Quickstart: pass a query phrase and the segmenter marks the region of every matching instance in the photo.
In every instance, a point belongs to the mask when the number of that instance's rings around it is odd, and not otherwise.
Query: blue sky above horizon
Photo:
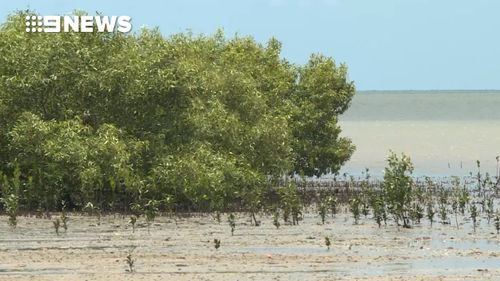
[[[490,0],[378,0],[257,0],[253,1],[207,0],[162,1],[144,0],[101,1],[97,0],[79,1],[56,0],[38,1],[19,0],[15,1],[4,1],[0,7],[0,22],[4,22],[7,15],[16,10],[32,9],[43,15],[58,14],[69,14],[76,9],[84,10],[92,14],[97,10],[106,15],[130,15],[135,31],[143,26],[152,27],[157,26],[165,36],[188,30],[198,33],[211,34],[218,28],[223,28],[227,36],[237,34],[253,36],[257,41],[264,43],[273,36],[283,43],[282,56],[291,62],[302,64],[307,61],[311,53],[322,53],[348,65],[350,79],[354,80],[358,90],[374,90],[481,89],[500,89],[500,1]]]

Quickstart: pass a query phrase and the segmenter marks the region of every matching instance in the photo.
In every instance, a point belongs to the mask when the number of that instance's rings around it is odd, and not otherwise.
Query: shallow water
[[[352,158],[341,171],[357,175],[365,168],[370,168],[372,175],[381,175],[385,164],[385,160],[390,150],[397,152],[404,152],[410,155],[414,164],[416,175],[443,176],[457,175],[463,176],[476,171],[476,159],[481,161],[483,170],[495,176],[497,170],[495,157],[500,154],[500,91],[457,92],[442,91],[427,92],[361,92],[356,94],[350,108],[340,119],[343,135],[351,138],[357,148]]]

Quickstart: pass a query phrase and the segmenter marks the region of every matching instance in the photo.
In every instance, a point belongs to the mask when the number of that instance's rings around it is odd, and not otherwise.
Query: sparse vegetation
[[[220,247],[221,245],[221,240],[219,239],[214,239],[214,246],[217,251]]]
[[[233,213],[230,213],[228,216],[228,223],[230,227],[231,231],[231,236],[235,235],[234,234],[234,233],[236,226],[236,222],[235,217]]]
[[[59,218],[58,218],[54,220],[53,221],[53,225],[56,235],[59,236],[59,231],[61,224],[61,222]]]
[[[133,273],[135,270],[135,263],[136,259],[133,256],[133,252],[134,254],[135,247],[133,247],[128,250],[128,252],[125,261],[128,267],[127,271],[130,273]]]

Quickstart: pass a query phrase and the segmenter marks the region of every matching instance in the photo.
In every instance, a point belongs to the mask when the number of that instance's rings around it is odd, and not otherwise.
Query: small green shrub
[[[354,224],[358,224],[360,216],[361,211],[360,208],[361,203],[359,199],[357,198],[351,198],[349,201],[350,210],[353,215],[354,220]]]
[[[494,223],[494,224],[497,234],[499,234],[500,228],[500,218],[498,214],[495,216]]]
[[[130,273],[133,273],[135,270],[135,264],[136,260],[133,256],[133,253],[135,249],[135,247],[131,247],[133,248],[130,248],[126,257],[125,261],[128,267],[127,271]]]
[[[231,229],[231,233],[232,237],[234,235],[234,231],[236,226],[236,222],[234,214],[230,213],[228,217],[228,222]]]
[[[476,232],[477,220],[479,214],[477,208],[475,204],[471,204],[470,209],[470,216],[472,220],[474,234]]]
[[[217,251],[219,249],[221,245],[221,240],[219,239],[214,239],[214,246]]]
[[[325,202],[320,202],[318,205],[318,213],[321,219],[321,223],[324,224],[325,222],[326,217],[327,213],[327,204],[326,206]]]
[[[278,230],[280,226],[279,217],[279,211],[280,210],[276,209],[273,214],[273,224]]]
[[[53,222],[53,226],[57,236],[59,236],[59,229],[61,225],[61,222],[59,218],[55,219]]]
[[[129,219],[129,223],[132,227],[133,233],[135,233],[135,227],[138,217],[135,215],[131,215]]]

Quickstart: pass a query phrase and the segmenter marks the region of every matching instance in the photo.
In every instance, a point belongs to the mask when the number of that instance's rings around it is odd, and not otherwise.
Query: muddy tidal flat
[[[233,237],[224,214],[220,224],[208,215],[185,218],[158,217],[148,230],[140,218],[134,233],[126,217],[119,215],[103,216],[99,225],[97,218],[74,214],[69,215],[68,230],[56,235],[52,220],[30,217],[18,217],[18,227],[13,230],[7,224],[8,217],[0,216],[0,281],[17,280],[178,280],[403,280],[500,280],[500,235],[497,235],[492,221],[489,225],[484,217],[474,234],[470,221],[465,218],[459,218],[459,229],[452,218],[452,224],[443,225],[435,222],[432,227],[427,221],[410,229],[398,229],[392,224],[379,228],[371,218],[362,219],[356,226],[349,214],[339,214],[322,225],[318,216],[310,212],[298,226],[283,225],[278,229],[273,225],[271,217],[262,217],[262,226],[252,226],[247,215],[239,215]],[[126,258],[133,247],[132,255],[134,271],[130,273]],[[214,239],[221,239],[220,249],[214,249]],[[325,245],[325,236],[331,239],[330,250]]]

